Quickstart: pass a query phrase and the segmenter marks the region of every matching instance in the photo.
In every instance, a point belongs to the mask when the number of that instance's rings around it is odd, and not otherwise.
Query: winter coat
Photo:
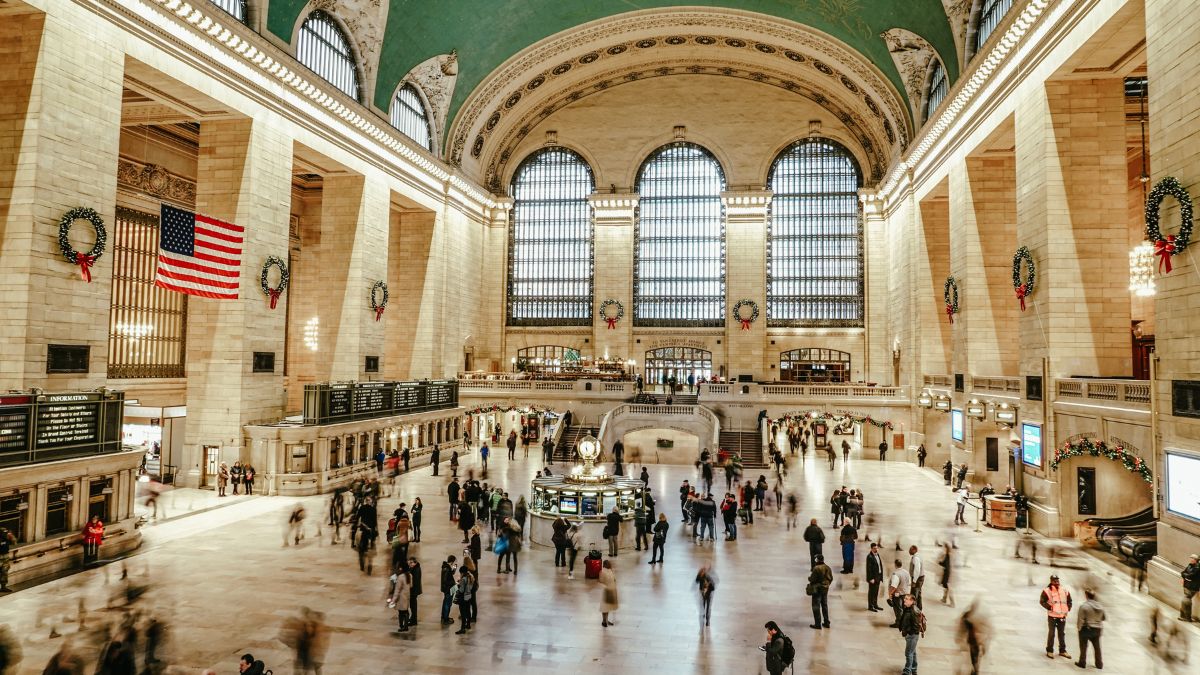
[[[599,577],[599,581],[603,589],[602,594],[601,607],[600,611],[603,613],[614,612],[618,610],[619,606],[618,589],[615,574],[611,569],[606,568],[601,570]]]

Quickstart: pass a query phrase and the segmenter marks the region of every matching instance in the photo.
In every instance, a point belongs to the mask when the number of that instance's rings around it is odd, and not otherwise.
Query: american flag
[[[197,296],[219,299],[237,299],[244,228],[239,226],[163,204],[161,208],[160,239],[155,285],[169,290]]]

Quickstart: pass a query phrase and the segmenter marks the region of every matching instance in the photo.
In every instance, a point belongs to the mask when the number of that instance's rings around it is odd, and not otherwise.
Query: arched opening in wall
[[[518,349],[516,359],[516,372],[524,372],[533,376],[544,373],[551,374],[561,373],[566,368],[581,361],[579,350],[570,347],[559,345],[540,345]]]
[[[694,434],[670,428],[652,428],[627,432],[622,439],[626,464],[691,464],[695,462],[700,453],[699,437]],[[651,489],[654,494],[665,495],[671,486],[654,484],[652,477]]]
[[[687,384],[689,374],[698,382],[711,380],[712,374],[712,353],[705,349],[678,346],[654,349],[646,351],[645,366],[647,385],[665,385],[673,379],[678,384]]]
[[[849,381],[851,358],[849,353],[832,349],[814,348],[802,348],[780,352],[780,380],[788,382],[815,383],[843,383]]]

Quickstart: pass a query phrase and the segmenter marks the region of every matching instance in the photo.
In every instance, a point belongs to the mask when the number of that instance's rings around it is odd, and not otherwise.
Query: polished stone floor
[[[419,495],[426,505],[423,542],[412,547],[425,569],[420,625],[404,635],[393,632],[395,616],[384,604],[384,576],[361,574],[353,551],[316,535],[315,515],[324,511],[324,498],[260,497],[147,526],[144,550],[126,562],[131,580],[152,585],[146,606],[171,624],[167,657],[176,673],[236,673],[238,656],[249,650],[280,675],[291,672],[291,655],[278,639],[282,623],[305,606],[323,611],[332,635],[325,673],[762,673],[763,622],[776,619],[797,647],[796,672],[854,674],[899,673],[904,645],[888,614],[867,612],[861,561],[854,576],[837,575],[830,600],[833,630],[811,631],[811,612],[803,588],[808,569],[806,545],[771,506],[736,541],[694,546],[679,522],[677,487],[684,478],[696,479],[691,465],[649,465],[651,485],[672,522],[664,566],[648,566],[646,552],[624,552],[615,560],[621,606],[610,629],[599,625],[600,586],[582,575],[582,555],[573,581],[553,567],[553,550],[530,546],[521,555],[520,575],[495,575],[494,556],[486,552],[481,563],[480,624],[465,637],[439,625],[438,568],[446,554],[461,555],[460,538],[445,518],[444,476],[433,478],[427,467],[401,478],[398,495],[384,501],[382,513]],[[1076,672],[1070,661],[1044,657],[1045,619],[1037,597],[1052,568],[1012,558],[1018,534],[952,526],[953,498],[934,472],[895,462],[853,459],[846,465],[839,459],[833,472],[824,461],[795,462],[784,488],[801,499],[801,524],[818,517],[832,543],[837,535],[829,526],[828,494],[842,484],[863,489],[874,524],[866,532],[888,543],[884,564],[890,565],[895,541],[921,546],[930,569],[936,569],[937,541],[956,540],[960,567],[954,570],[957,609],[940,604],[936,577],[927,578],[926,605],[930,629],[918,648],[922,674],[967,672],[958,623],[962,610],[977,599],[992,628],[982,672]],[[17,672],[38,674],[65,639],[84,643],[77,632],[78,606],[84,603],[89,630],[118,615],[103,606],[121,587],[119,562],[0,598],[0,617],[22,641],[24,659]],[[1068,588],[1079,589],[1086,581],[1099,589],[1109,617],[1104,636],[1105,671],[1118,673],[1197,672],[1195,664],[1171,667],[1147,640],[1150,610],[1159,605],[1172,626],[1174,610],[1130,590],[1127,576],[1092,557],[1079,556],[1090,568],[1058,570]],[[488,479],[523,494],[538,466],[531,460],[495,458]],[[693,578],[700,565],[711,565],[720,579],[710,627],[700,626]],[[282,546],[287,514],[298,500],[310,510],[308,535],[300,547]],[[1197,635],[1187,626],[1172,647]],[[1078,653],[1074,630],[1067,631],[1070,651]],[[826,544],[836,572],[840,554]],[[48,638],[52,623],[64,637]]]

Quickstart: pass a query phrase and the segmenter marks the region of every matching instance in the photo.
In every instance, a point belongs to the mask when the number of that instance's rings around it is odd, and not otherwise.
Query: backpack
[[[783,635],[782,637],[784,644],[780,654],[781,664],[786,667],[792,666],[796,652],[796,651],[790,637]]]
[[[922,611],[918,610],[915,613],[916,620],[918,629],[921,636],[924,637],[926,631],[927,625],[926,617]]]
[[[397,519],[393,517],[389,520],[387,524],[386,537],[388,542],[391,543],[394,537],[397,527]]]

